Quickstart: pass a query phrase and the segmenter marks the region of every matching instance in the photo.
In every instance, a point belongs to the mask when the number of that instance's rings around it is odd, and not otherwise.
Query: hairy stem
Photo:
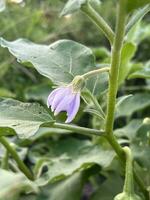
[[[112,29],[111,28],[101,16],[94,10],[90,4],[86,4],[82,6],[81,10],[93,21],[100,30],[101,31],[103,32],[108,39],[111,45],[113,43],[114,37],[114,33]]]
[[[31,172],[30,171],[20,158],[15,149],[10,145],[9,140],[8,142],[6,138],[2,136],[1,138],[0,136],[0,143],[4,144],[3,145],[11,155],[14,159],[18,165],[19,168],[26,176],[27,177],[31,180],[34,180],[34,178]]]
[[[124,152],[122,148],[118,143],[113,134],[114,119],[115,111],[116,98],[118,87],[118,80],[119,70],[121,58],[121,54],[125,33],[126,13],[125,8],[126,0],[119,0],[119,2],[117,14],[117,19],[115,36],[113,45],[112,50],[111,66],[109,83],[108,98],[107,107],[106,124],[105,126],[106,138],[117,154],[124,167],[125,163],[125,159]],[[143,183],[134,171],[134,177],[145,197],[147,200],[147,194],[148,194]]]
[[[118,86],[118,79],[121,56],[121,53],[123,42],[125,30],[126,15],[125,6],[126,0],[120,0],[120,2],[118,8],[118,12],[117,20],[115,37],[113,46],[112,51],[111,67],[110,72],[109,86],[108,95],[107,109],[106,122],[106,129],[105,129],[107,134],[112,135],[113,133],[114,118],[115,108],[116,98]]]

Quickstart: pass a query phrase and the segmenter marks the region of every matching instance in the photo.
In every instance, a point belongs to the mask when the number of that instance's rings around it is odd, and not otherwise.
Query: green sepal
[[[116,200],[142,200],[142,198],[135,194],[131,194],[129,195],[128,193],[124,192],[119,194],[113,199]]]

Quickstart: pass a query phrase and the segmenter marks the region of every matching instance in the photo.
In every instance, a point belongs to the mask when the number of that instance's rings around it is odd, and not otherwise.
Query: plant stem
[[[58,123],[54,123],[52,126],[55,128],[59,128],[68,130],[79,133],[80,134],[86,135],[92,137],[93,135],[100,136],[104,135],[104,131],[102,131],[94,129],[86,128],[73,125],[65,124]]]
[[[0,141],[4,146],[7,150],[12,156],[18,165],[19,168],[26,176],[27,177],[31,180],[34,180],[34,178],[32,174],[25,164],[23,162],[18,155],[16,151],[10,144],[5,137],[1,136],[3,137],[0,137]]]
[[[107,107],[106,124],[105,126],[106,138],[117,154],[124,167],[125,164],[125,159],[124,152],[122,148],[118,143],[113,134],[114,118],[115,110],[116,98],[118,87],[118,79],[121,56],[121,53],[125,31],[126,13],[125,8],[126,0],[119,0],[119,4],[118,8],[117,17],[116,30],[113,47],[112,50],[112,55],[111,66],[109,83],[108,98]],[[144,184],[142,183],[140,179],[134,171],[134,175],[135,179],[140,187],[146,199],[148,199],[148,193],[145,188]]]
[[[113,133],[114,118],[115,108],[116,98],[118,86],[118,79],[121,56],[121,53],[123,42],[125,30],[126,15],[125,6],[126,0],[120,0],[120,2],[118,8],[118,12],[116,28],[116,32],[113,46],[112,51],[111,67],[110,74],[109,84],[108,97],[107,107],[106,124],[106,129],[105,129],[107,134],[112,135]]]
[[[93,9],[91,5],[87,3],[88,4],[84,4],[81,8],[82,11],[94,22],[97,26],[105,35],[108,39],[111,45],[113,43],[114,37],[114,33],[112,29],[111,28],[101,16]]]
[[[100,73],[107,72],[109,72],[110,68],[109,67],[106,67],[102,68],[90,71],[82,75],[83,78],[86,79],[87,79]]]
[[[9,167],[8,166],[8,162],[9,154],[6,148],[4,156],[2,160],[1,167],[2,169],[6,169],[6,171]]]

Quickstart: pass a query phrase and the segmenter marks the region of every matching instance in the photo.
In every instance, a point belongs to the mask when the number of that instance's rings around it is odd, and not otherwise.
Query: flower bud
[[[75,77],[71,83],[72,86],[74,91],[78,92],[79,90],[80,92],[81,88],[82,90],[85,85],[85,80],[83,76],[79,75],[77,76],[75,76]]]
[[[134,193],[129,195],[128,193],[124,192],[119,194],[113,199],[116,200],[142,200],[142,198],[135,194]]]

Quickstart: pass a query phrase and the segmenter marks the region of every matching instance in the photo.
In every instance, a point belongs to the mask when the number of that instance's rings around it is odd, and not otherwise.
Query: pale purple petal
[[[54,98],[57,93],[62,87],[60,88],[58,88],[52,91],[49,95],[47,100],[47,104],[48,108],[50,107]]]
[[[68,86],[64,87],[60,87],[56,89],[52,92],[50,94],[48,97],[47,102],[47,106],[50,107],[51,105],[51,110],[54,111],[55,109],[54,115],[56,115],[60,113],[62,111],[66,111],[67,113],[67,118],[66,123],[68,123],[72,121],[77,113],[79,109],[80,103],[80,92],[76,93],[74,91],[72,87]]]
[[[53,100],[51,104],[51,108],[52,112],[56,109],[58,104],[63,100],[63,98],[69,94],[68,88],[59,88],[59,89],[56,94],[54,99]]]
[[[56,115],[62,111],[66,111],[67,113],[68,108],[69,110],[70,105],[72,102],[74,98],[74,94],[68,94],[70,95],[66,95],[61,101],[56,108],[54,115],[56,116]]]
[[[64,122],[66,123],[70,123],[75,117],[79,109],[80,103],[80,93],[77,93],[75,97],[73,102],[71,103],[71,107],[70,105],[68,112],[67,110],[67,116],[68,116],[66,121]]]

